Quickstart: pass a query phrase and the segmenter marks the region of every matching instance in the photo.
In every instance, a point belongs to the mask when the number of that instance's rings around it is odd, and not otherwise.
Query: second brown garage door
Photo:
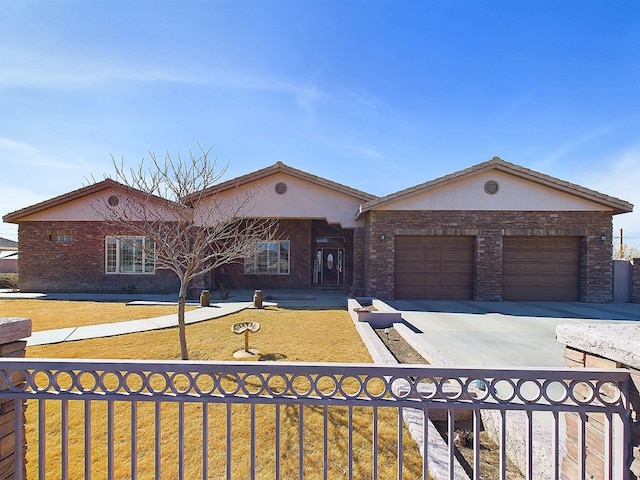
[[[467,236],[395,236],[395,299],[471,299],[473,294],[473,237]]]
[[[503,300],[522,300],[575,301],[579,300],[580,271],[580,237],[504,237],[503,246]]]

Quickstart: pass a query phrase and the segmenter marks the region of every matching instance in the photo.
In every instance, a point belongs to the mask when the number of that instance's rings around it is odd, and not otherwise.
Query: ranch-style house
[[[337,288],[356,294],[383,298],[471,299],[480,301],[537,300],[604,302],[612,301],[612,216],[633,211],[631,203],[495,158],[471,167],[383,197],[378,197],[279,163],[211,187],[211,195],[219,199],[229,198],[241,191],[261,191],[250,211],[253,218],[278,218],[279,240],[264,240],[255,256],[221,267],[207,275],[198,287],[216,290],[221,284],[230,289],[290,289]],[[173,273],[155,268],[153,258],[135,247],[146,240],[142,238],[122,242],[119,236],[110,235],[87,207],[88,202],[114,202],[114,181],[106,180],[5,215],[3,221],[19,225],[19,279],[21,291],[68,292],[177,292],[177,279]]]

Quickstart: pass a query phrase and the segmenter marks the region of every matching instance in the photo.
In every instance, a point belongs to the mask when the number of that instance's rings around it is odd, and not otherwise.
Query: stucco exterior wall
[[[459,178],[394,200],[387,203],[383,209],[388,210],[482,210],[505,211],[603,211],[602,205],[544,185],[497,170],[490,170]],[[493,196],[486,193],[484,188],[486,181],[494,181],[498,183],[498,190]]]
[[[363,200],[327,187],[309,182],[281,172],[241,186],[236,189],[227,190],[204,200],[205,210],[210,207],[207,202],[216,202],[221,206],[222,212],[226,209],[225,205],[243,205],[242,213],[247,217],[289,219],[303,218],[314,219],[326,219],[329,223],[338,224],[345,228],[353,228],[361,224],[355,218],[358,209]],[[283,194],[275,193],[277,183],[284,183],[287,191]]]
[[[21,291],[30,292],[143,292],[166,293],[179,292],[179,283],[176,275],[169,271],[157,270],[155,274],[105,274],[105,234],[103,225],[99,222],[45,221],[22,222],[19,227],[20,243],[19,270],[19,287]],[[52,237],[59,234],[68,234],[73,238],[70,242],[55,242]]]
[[[390,211],[368,211],[366,218],[364,248],[368,262],[365,268],[365,294],[385,299],[394,298],[394,275],[395,235],[465,235],[474,237],[474,275],[473,298],[479,301],[502,301],[502,254],[503,236],[581,236],[581,263],[580,300],[587,302],[610,302],[612,298],[612,271],[611,250],[612,216],[609,212],[478,211]],[[604,233],[608,239],[600,243],[600,236]]]
[[[18,273],[18,259],[14,257],[8,258],[0,258],[0,273]]]

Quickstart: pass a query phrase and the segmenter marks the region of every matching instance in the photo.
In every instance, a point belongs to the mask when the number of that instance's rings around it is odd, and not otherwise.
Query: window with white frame
[[[153,240],[143,237],[106,237],[105,262],[105,269],[106,273],[120,274],[151,274],[155,273],[155,245]]]
[[[244,271],[245,274],[269,274],[288,275],[290,272],[290,240],[283,240],[281,241],[269,241],[259,242],[256,253],[252,256],[245,258]]]

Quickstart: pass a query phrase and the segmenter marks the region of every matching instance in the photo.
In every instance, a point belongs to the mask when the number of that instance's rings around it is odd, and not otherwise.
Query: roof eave
[[[556,190],[564,192],[607,207],[613,209],[613,214],[630,213],[633,209],[633,205],[623,200],[613,197],[529,169],[505,161],[496,156],[492,159],[460,171],[423,183],[366,203],[362,205],[356,219],[368,211],[419,191],[433,188],[448,183],[464,176],[492,169],[540,183]]]
[[[72,201],[94,194],[107,189],[113,189],[147,195],[143,192],[108,178],[101,181],[44,201],[7,214],[2,217],[3,221],[7,223],[19,223],[20,219],[66,203]],[[161,202],[174,203],[169,200],[154,195],[150,195]]]
[[[249,183],[254,182],[281,172],[303,180],[308,181],[359,199],[363,201],[370,201],[376,199],[376,196],[308,173],[294,168],[287,165],[282,162],[281,161],[262,169],[221,183],[183,198],[183,201],[188,202],[205,198]]]
[[[55,197],[7,214],[2,217],[3,221],[7,223],[18,223],[20,219],[26,216],[34,214],[42,211],[85,196],[111,187],[118,182],[109,179],[104,180]]]

